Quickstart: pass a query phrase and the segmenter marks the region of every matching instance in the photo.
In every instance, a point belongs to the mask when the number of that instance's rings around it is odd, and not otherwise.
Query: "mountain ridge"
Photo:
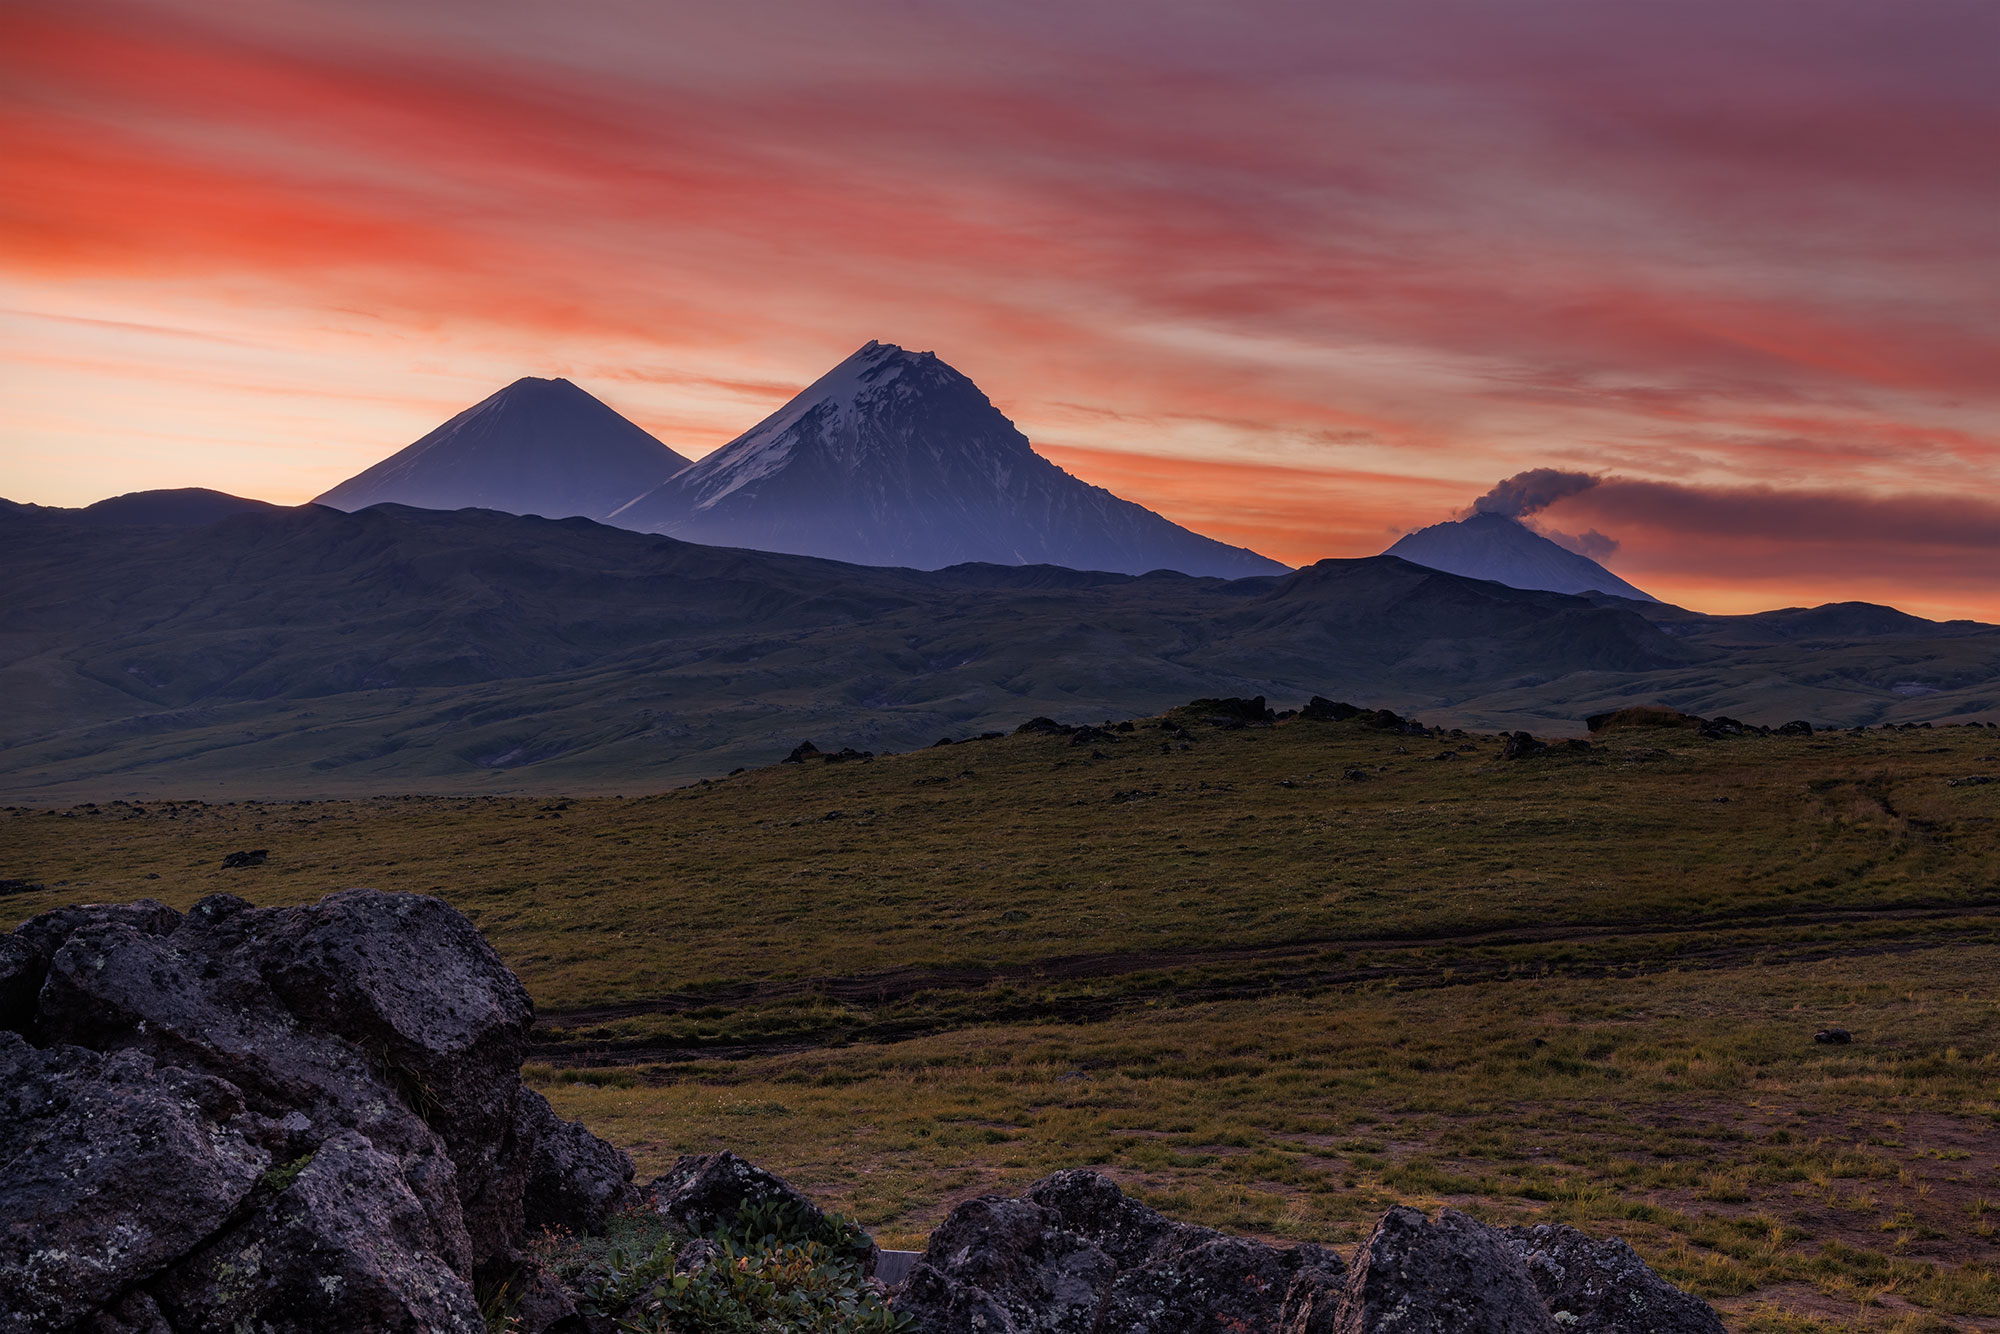
[[[702,543],[831,558],[863,564],[935,569],[976,560],[1000,564],[1046,564],[1138,574],[1161,568],[1202,576],[1237,577],[1281,573],[1288,566],[1199,534],[1080,479],[1035,453],[1028,440],[967,377],[931,353],[870,341],[745,433],[606,517],[610,523]]]
[[[1807,614],[1714,618],[1661,605],[1513,589],[1378,555],[1238,581],[982,563],[923,571],[692,544],[589,522],[383,505],[352,514],[317,506],[242,514],[200,528],[104,527],[65,521],[0,525],[0,596],[11,610],[0,684],[16,707],[0,718],[0,789],[32,801],[70,795],[543,790],[679,782],[781,757],[803,737],[877,751],[910,749],[1044,715],[1078,721],[1146,715],[1199,696],[1260,695],[1296,704],[1317,693],[1457,726],[1581,732],[1581,718],[1638,701],[1771,723],[2000,718],[2000,627],[1917,622],[1836,604],[1831,619],[1881,633],[1835,640]]]

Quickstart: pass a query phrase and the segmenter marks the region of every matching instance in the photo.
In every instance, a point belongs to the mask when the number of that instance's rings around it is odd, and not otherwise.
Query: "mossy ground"
[[[1950,781],[2000,771],[2000,733],[1970,728],[1704,741],[1685,733],[1624,733],[1587,754],[1502,762],[1494,739],[1402,737],[1343,722],[1172,734],[1145,722],[1107,743],[1021,736],[857,763],[785,765],[657,795],[590,799],[385,798],[359,802],[102,805],[0,817],[1,872],[47,886],[4,901],[13,918],[67,902],[156,896],[181,907],[217,889],[282,903],[357,884],[441,894],[471,915],[529,986],[543,1015],[532,1080],[655,1172],[681,1151],[728,1147],[788,1175],[894,1244],[914,1244],[955,1200],[1063,1166],[1097,1164],[1173,1214],[1261,1235],[1352,1242],[1385,1201],[1449,1202],[1494,1219],[1557,1218],[1624,1235],[1665,1273],[1719,1301],[1737,1330],[2000,1328],[2000,785]],[[225,872],[223,855],[267,847],[265,865]],[[1830,1024],[1853,1031],[1848,1047],[1811,1041]]]

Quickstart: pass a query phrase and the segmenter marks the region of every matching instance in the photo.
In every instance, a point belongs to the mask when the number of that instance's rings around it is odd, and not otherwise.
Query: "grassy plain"
[[[2000,1329],[2000,784],[1952,782],[2000,772],[2000,732],[1968,727],[1703,741],[1684,731],[1621,733],[1590,752],[1503,761],[1493,737],[1427,738],[1300,720],[1269,728],[1164,730],[1151,721],[1101,742],[1018,736],[860,762],[776,766],[672,792],[622,798],[394,798],[322,803],[125,803],[0,815],[0,873],[45,886],[0,900],[11,919],[67,902],[156,896],[180,907],[219,889],[276,904],[356,884],[440,894],[470,914],[527,983],[541,1012],[533,1080],[654,1172],[681,1152],[730,1146],[859,1216],[888,1244],[914,1244],[955,1200],[1067,1165],[1098,1164],[1169,1212],[1249,1233],[1352,1243],[1386,1201],[1449,1202],[1496,1220],[1557,1218],[1625,1236],[1665,1273],[1717,1300],[1739,1331]],[[224,871],[226,852],[267,848],[264,865]],[[1851,1046],[1812,1042],[1830,1024],[1853,1031]]]

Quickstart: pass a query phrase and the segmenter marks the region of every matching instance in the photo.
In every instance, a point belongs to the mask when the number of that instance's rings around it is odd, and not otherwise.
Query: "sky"
[[[1527,518],[1660,598],[1719,613],[1864,598],[1931,615],[2000,620],[2000,11],[1990,0],[1399,0],[1393,4],[1162,0],[746,0],[699,6],[644,0],[67,0],[0,7],[0,497],[67,506],[146,487],[196,485],[302,503],[520,375],[566,375],[691,457],[719,447],[870,338],[935,352],[973,378],[1051,460],[1194,528],[1292,563],[1376,554],[1405,531],[1460,515],[1517,474],[1579,478]]]

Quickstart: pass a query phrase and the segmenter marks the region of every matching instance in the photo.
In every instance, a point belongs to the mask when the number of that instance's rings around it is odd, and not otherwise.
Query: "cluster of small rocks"
[[[1241,1334],[1723,1334],[1714,1310],[1659,1278],[1621,1240],[1594,1240],[1564,1225],[1497,1230],[1447,1208],[1431,1218],[1412,1208],[1394,1207],[1382,1216],[1349,1264],[1318,1246],[1275,1247],[1171,1220],[1129,1198],[1098,1173],[1074,1169],[1043,1178],[1018,1199],[987,1197],[958,1206],[936,1232],[891,1304],[923,1334],[1194,1334],[1222,1330]]]

